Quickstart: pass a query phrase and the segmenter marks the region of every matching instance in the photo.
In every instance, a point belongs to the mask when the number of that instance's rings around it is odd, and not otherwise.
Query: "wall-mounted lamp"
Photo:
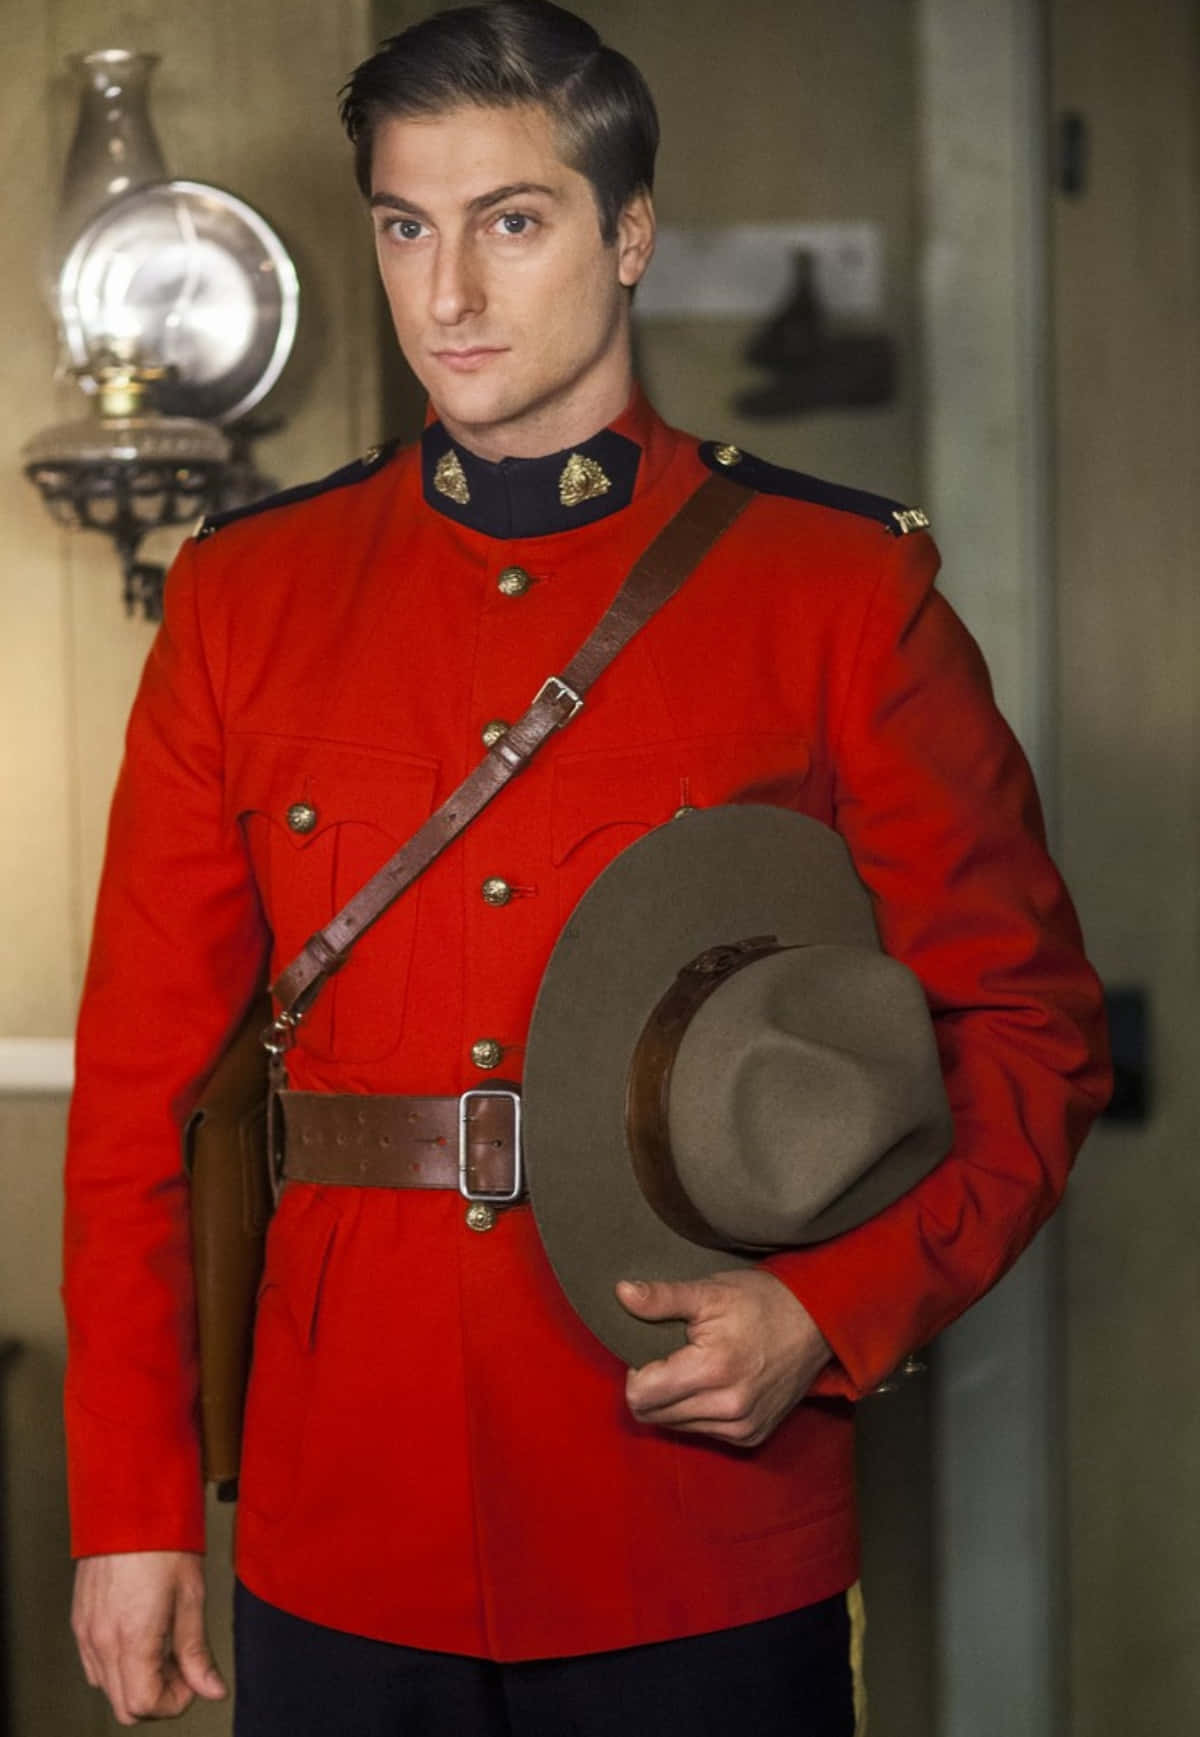
[[[299,287],[293,262],[275,232],[256,211],[224,190],[196,182],[161,179],[164,168],[147,113],[147,80],[156,57],[111,50],[71,58],[82,84],[80,113],[60,200],[53,294],[68,370],[96,406],[94,416],[41,431],[23,449],[26,470],[58,523],[109,534],[122,560],[126,609],[159,618],[164,569],[138,559],[141,541],[151,529],[184,524],[210,510],[254,499],[266,488],[250,457],[250,439],[265,430],[242,420],[276,382],[292,349],[298,321]]]

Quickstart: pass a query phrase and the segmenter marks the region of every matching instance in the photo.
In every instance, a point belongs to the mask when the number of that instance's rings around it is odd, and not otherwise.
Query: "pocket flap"
[[[560,866],[585,839],[609,826],[631,828],[631,837],[668,821],[681,807],[706,807],[735,802],[756,802],[779,806],[797,806],[812,761],[808,743],[796,736],[743,734],[696,738],[617,752],[599,751],[560,757],[554,770],[552,851],[555,864]]]
[[[230,738],[224,812],[229,823],[254,812],[270,821],[294,849],[304,851],[336,825],[365,824],[402,843],[430,810],[438,769],[435,761],[421,757],[325,740],[246,733]]]

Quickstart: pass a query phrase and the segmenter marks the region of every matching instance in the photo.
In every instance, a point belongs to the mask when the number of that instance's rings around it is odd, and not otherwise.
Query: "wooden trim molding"
[[[0,1096],[20,1094],[69,1094],[73,1088],[73,1041],[68,1038],[0,1038]]]

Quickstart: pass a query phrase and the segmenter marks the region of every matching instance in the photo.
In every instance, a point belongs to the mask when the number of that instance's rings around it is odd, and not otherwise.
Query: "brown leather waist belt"
[[[282,1180],[365,1187],[456,1189],[466,1200],[508,1205],[521,1198],[523,1183],[520,1143],[520,1095],[512,1088],[486,1088],[465,1092],[459,1097],[415,1097],[282,1091],[276,1100],[283,1119]]]

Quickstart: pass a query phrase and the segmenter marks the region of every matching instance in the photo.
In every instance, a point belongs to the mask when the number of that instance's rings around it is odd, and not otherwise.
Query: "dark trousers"
[[[646,1737],[722,1737],[749,1732],[756,1737],[855,1737],[848,1605],[844,1594],[797,1612],[718,1633],[580,1657],[504,1664],[378,1642],[320,1627],[269,1606],[240,1585],[236,1589],[236,1737]]]

